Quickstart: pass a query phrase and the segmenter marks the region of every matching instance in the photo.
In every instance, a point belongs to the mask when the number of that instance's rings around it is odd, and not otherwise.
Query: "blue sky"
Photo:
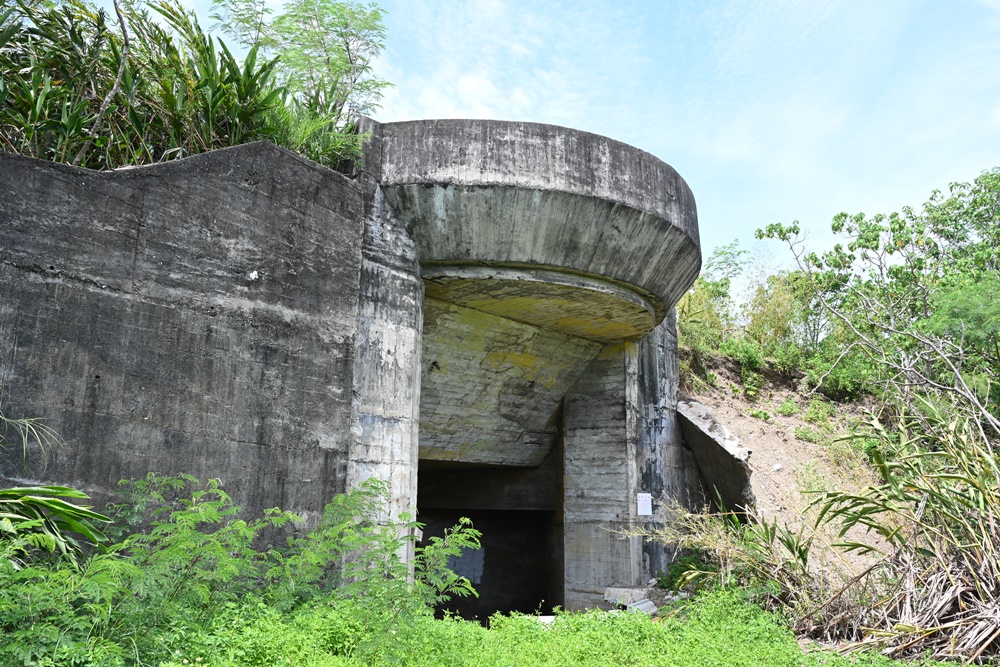
[[[817,247],[831,244],[829,221],[839,211],[875,213],[923,203],[933,189],[973,179],[982,171],[1000,164],[1000,0],[809,0],[727,0],[533,2],[525,0],[383,0],[389,37],[376,73],[395,83],[376,118],[385,121],[424,118],[490,118],[554,123],[610,136],[648,151],[674,166],[693,188],[698,204],[704,252],[738,237],[743,246],[754,249],[753,230],[773,222],[799,219]],[[785,261],[786,252],[756,246],[757,252]]]
[[[1000,163],[1000,3],[969,0],[906,1],[707,1],[638,2],[602,0],[576,2],[386,0],[388,45],[378,70],[397,87],[386,96],[379,120],[442,117],[498,118],[553,123],[604,134],[647,150],[674,166],[688,182],[697,198],[704,251],[737,238],[751,248],[754,230],[772,222],[800,220],[816,244],[828,245],[830,217],[841,211],[875,213],[923,203],[933,189],[968,180]]]

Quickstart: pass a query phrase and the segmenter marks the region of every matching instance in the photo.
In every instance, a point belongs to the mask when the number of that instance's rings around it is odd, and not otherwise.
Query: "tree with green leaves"
[[[880,444],[873,455],[881,480],[860,492],[828,492],[817,498],[819,521],[837,521],[843,537],[851,527],[862,526],[882,539],[845,542],[843,548],[877,554],[879,559],[805,619],[821,636],[877,647],[894,656],[931,651],[935,657],[982,663],[1000,656],[1000,626],[995,611],[1000,603],[1000,396],[997,385],[1000,374],[1000,168],[994,168],[970,183],[953,183],[947,194],[936,191],[921,209],[908,208],[886,215],[837,215],[832,229],[847,238],[825,254],[803,250],[799,225],[770,225],[757,236],[785,240],[835,326],[830,337],[839,349],[834,368],[863,357],[864,371],[881,401],[881,410],[873,416],[868,436]],[[835,604],[850,612],[832,613]]]
[[[354,135],[330,133],[329,128],[348,129],[360,116],[376,109],[384,91],[391,83],[374,75],[373,62],[384,47],[385,33],[382,10],[375,4],[329,0],[289,0],[277,15],[260,0],[213,0],[213,17],[218,21],[217,26],[239,43],[276,59],[278,76],[286,92],[281,112],[289,120],[283,125],[294,130],[281,138],[283,143],[305,153],[325,153],[350,152],[337,140]]]
[[[831,251],[819,254],[803,250],[799,224],[775,224],[757,232],[760,238],[778,238],[788,243],[801,270],[810,277],[824,306],[843,336],[842,358],[859,353],[867,357],[884,399],[899,402],[905,412],[921,413],[919,399],[943,400],[978,424],[983,438],[1000,439],[1000,335],[1000,309],[995,298],[1000,288],[1000,168],[983,173],[972,183],[954,183],[946,196],[937,190],[919,211],[908,207],[888,215],[840,214],[833,221],[833,231],[846,236],[846,244],[837,244]]]

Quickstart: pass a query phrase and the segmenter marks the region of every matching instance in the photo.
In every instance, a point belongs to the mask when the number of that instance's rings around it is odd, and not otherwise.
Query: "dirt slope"
[[[741,444],[750,450],[751,480],[757,500],[757,509],[766,518],[774,518],[815,537],[812,559],[818,567],[852,576],[871,564],[871,558],[844,554],[828,546],[839,540],[833,530],[812,528],[816,510],[806,509],[816,497],[815,491],[835,490],[858,491],[875,481],[875,476],[858,444],[839,439],[849,434],[852,426],[867,418],[866,404],[835,404],[818,395],[811,395],[798,379],[768,373],[765,385],[755,397],[748,397],[741,382],[738,363],[728,358],[717,358],[708,362],[715,381],[710,385],[701,384],[687,389],[686,394],[712,409],[719,421],[741,440]],[[846,538],[875,543],[874,536],[853,530]]]

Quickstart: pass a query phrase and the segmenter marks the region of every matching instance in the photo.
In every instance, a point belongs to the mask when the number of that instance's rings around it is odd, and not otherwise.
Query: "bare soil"
[[[688,388],[687,395],[712,409],[718,419],[750,450],[751,481],[756,497],[756,509],[766,519],[775,518],[814,539],[810,560],[834,579],[842,579],[858,574],[874,562],[873,557],[847,554],[831,545],[845,539],[881,545],[877,537],[855,529],[841,539],[830,526],[815,528],[813,524],[818,510],[809,506],[824,490],[859,491],[876,481],[870,463],[856,444],[844,439],[855,425],[868,419],[867,405],[860,403],[834,403],[818,394],[810,394],[800,378],[784,376],[775,372],[765,372],[766,383],[756,396],[748,397],[742,384],[738,361],[722,357],[710,360],[709,366],[715,382]]]

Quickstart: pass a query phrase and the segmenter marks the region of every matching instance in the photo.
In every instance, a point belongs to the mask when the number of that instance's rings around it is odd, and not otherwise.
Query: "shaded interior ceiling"
[[[425,287],[419,451],[420,460],[488,465],[538,466],[550,451],[558,433],[560,408],[563,398],[606,344],[643,335],[655,326],[655,308],[643,297],[623,287],[591,277],[544,269],[439,264],[423,268]]]
[[[538,466],[552,447],[558,428],[558,413],[562,398],[602,347],[600,343],[518,322],[492,314],[427,297],[425,303],[420,414],[420,459],[520,466]]]

